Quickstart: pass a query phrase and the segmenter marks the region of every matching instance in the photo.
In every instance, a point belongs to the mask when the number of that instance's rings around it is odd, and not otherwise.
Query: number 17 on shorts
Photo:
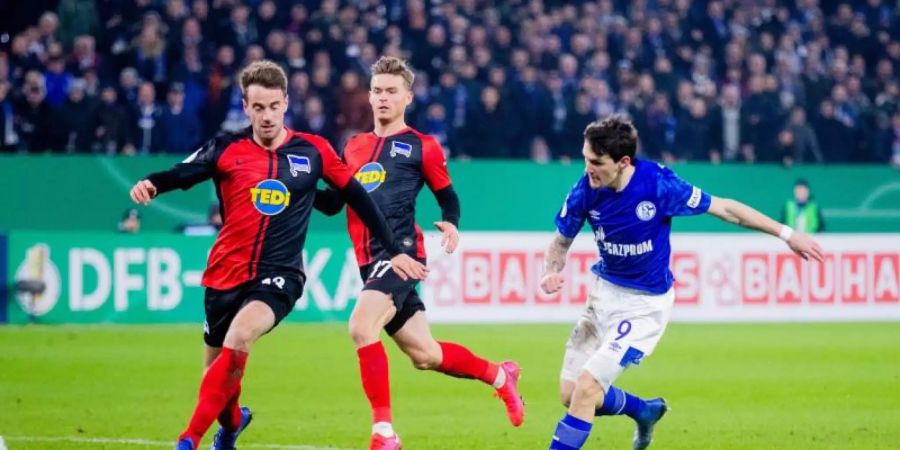
[[[369,279],[379,279],[383,277],[392,267],[391,261],[387,260],[379,260],[373,264],[372,268],[369,274]]]

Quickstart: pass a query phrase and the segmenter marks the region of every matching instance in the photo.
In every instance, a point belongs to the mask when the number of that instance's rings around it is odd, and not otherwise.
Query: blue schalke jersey
[[[673,171],[657,163],[637,159],[632,178],[621,193],[606,187],[592,189],[586,174],[573,186],[555,220],[558,231],[567,238],[574,238],[587,220],[591,227],[599,250],[600,260],[592,266],[592,272],[613,284],[654,294],[663,294],[671,288],[674,280],[669,266],[671,250],[670,241],[671,217],[704,214],[709,208],[711,200],[710,195],[678,178]]]

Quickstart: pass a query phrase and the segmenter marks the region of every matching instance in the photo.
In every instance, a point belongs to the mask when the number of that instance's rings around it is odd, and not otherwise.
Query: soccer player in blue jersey
[[[548,293],[559,292],[565,281],[561,273],[568,249],[586,221],[591,225],[601,258],[591,269],[596,278],[589,294],[586,310],[578,321],[567,343],[561,374],[560,393],[562,403],[568,407],[567,414],[558,423],[549,449],[570,450],[581,449],[588,437],[595,416],[626,415],[635,420],[637,426],[632,445],[635,450],[645,449],[650,444],[654,427],[667,411],[666,401],[661,398],[645,400],[613,386],[614,381],[628,366],[637,364],[652,352],[665,330],[674,301],[673,276],[669,267],[671,221],[673,217],[708,213],[725,221],[780,237],[792,251],[805,259],[822,260],[822,250],[812,238],[777,222],[739,201],[712,196],[678,178],[671,170],[657,163],[635,159],[638,134],[630,122],[615,116],[588,125],[584,133],[585,173],[572,188],[555,220],[558,232],[547,250],[541,288]]]

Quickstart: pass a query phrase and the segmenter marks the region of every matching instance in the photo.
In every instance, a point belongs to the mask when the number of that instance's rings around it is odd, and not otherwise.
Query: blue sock
[[[589,436],[592,425],[591,423],[572,416],[569,413],[564,418],[559,421],[555,431],[553,439],[550,444],[549,450],[580,450]]]
[[[646,408],[646,404],[644,400],[615,387],[611,385],[604,397],[602,406],[595,411],[595,416],[616,415],[627,415],[633,419],[637,420],[642,412]]]

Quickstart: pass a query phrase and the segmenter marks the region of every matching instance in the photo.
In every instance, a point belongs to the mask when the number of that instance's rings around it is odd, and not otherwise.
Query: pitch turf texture
[[[619,379],[618,386],[644,396],[665,395],[673,409],[660,424],[652,449],[900,449],[900,323],[874,324],[672,325],[654,355]],[[0,327],[0,433],[9,449],[109,449],[168,448],[185,425],[196,399],[202,353],[199,326]],[[524,425],[516,430],[508,424],[501,402],[481,383],[415,370],[395,347],[389,344],[395,425],[409,450],[442,449],[545,449],[563,409],[558,403],[557,376],[568,325],[501,325],[495,326],[434,326],[435,336],[464,343],[491,359],[514,358],[522,364],[524,378],[520,386],[528,407]],[[356,357],[343,324],[311,325],[288,324],[265,337],[251,353],[242,399],[255,410],[255,421],[241,439],[239,448],[364,449],[369,433],[369,411],[358,378]],[[627,417],[602,418],[595,427],[586,449],[629,449],[634,424]],[[207,449],[215,426],[200,445]],[[143,439],[131,444],[123,439]]]

